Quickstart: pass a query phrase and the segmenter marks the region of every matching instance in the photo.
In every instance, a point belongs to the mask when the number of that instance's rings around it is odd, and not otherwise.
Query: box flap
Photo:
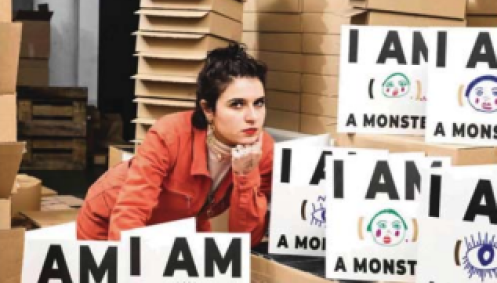
[[[132,119],[132,123],[139,124],[152,125],[157,121],[154,119],[138,118],[133,120]]]
[[[12,21],[12,0],[0,0],[0,22],[7,22],[7,23]]]
[[[22,23],[0,23],[0,47],[0,61],[2,66],[0,68],[0,94],[9,93],[15,93],[16,91],[19,61],[21,45],[21,35]]]
[[[365,10],[359,9],[355,9],[351,8],[353,9],[349,9],[343,10],[338,12],[337,15],[344,17],[352,17],[367,13],[367,11]]]
[[[171,33],[163,32],[143,31],[138,31],[133,33],[133,35],[140,35],[144,37],[164,38],[179,39],[201,39],[207,36],[206,34],[198,34],[188,33],[190,34],[184,33]]]
[[[207,56],[206,55],[208,54],[193,54],[177,53],[179,54],[171,53],[157,53],[141,52],[133,56],[140,57],[148,58],[161,59],[184,60],[187,61],[201,61],[205,60]]]
[[[25,142],[13,142],[11,143],[0,143],[0,199],[5,199],[10,197],[13,187],[20,165],[24,149],[25,149]]]
[[[25,229],[13,229],[11,230],[0,230],[0,250],[2,251],[0,255],[0,282],[6,283],[21,282],[22,264],[24,249]]]
[[[191,108],[195,107],[195,102],[193,101],[186,101],[166,100],[162,99],[144,98],[137,98],[133,100],[135,103],[139,103],[146,104],[162,106],[169,106],[187,108]]]
[[[186,18],[200,18],[205,17],[208,13],[209,15],[209,11],[188,11],[166,10],[155,10],[143,9],[138,11],[137,10],[136,14],[148,16],[153,17],[165,17]]]
[[[131,78],[146,81],[162,82],[183,83],[196,84],[196,81],[197,82],[195,77],[188,77],[168,76],[162,76],[150,75],[138,74],[134,76]]]

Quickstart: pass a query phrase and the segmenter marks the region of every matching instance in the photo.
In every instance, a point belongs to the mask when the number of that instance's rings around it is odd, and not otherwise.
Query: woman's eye
[[[231,103],[231,107],[236,108],[241,108],[243,106],[243,102],[239,101],[236,101]]]
[[[264,106],[265,102],[264,100],[260,100],[256,102],[255,105],[256,106],[260,107]]]

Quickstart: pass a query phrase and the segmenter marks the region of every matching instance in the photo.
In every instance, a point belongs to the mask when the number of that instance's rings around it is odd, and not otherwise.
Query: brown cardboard
[[[190,110],[195,108],[195,102],[191,101],[165,100],[167,99],[141,98],[137,98],[133,101],[137,104],[137,118],[142,119],[150,119],[157,120],[161,118],[162,116],[180,111]]]
[[[11,198],[3,199],[0,198],[0,232],[1,234],[1,230],[7,229],[11,229]],[[1,275],[0,273],[0,277],[1,279]]]
[[[18,85],[21,86],[49,86],[49,63],[48,59],[31,59],[21,58],[19,62]]]
[[[294,93],[268,90],[265,95],[266,97],[266,104],[268,108],[293,112],[299,113],[301,105],[301,95],[298,93]]]
[[[295,53],[302,53],[302,34],[296,33],[269,33],[253,32],[245,31],[242,35],[242,42],[246,45],[249,50],[266,51],[280,52]]]
[[[25,229],[13,229],[11,230],[0,230],[0,251],[1,249],[0,258],[0,282],[5,283],[17,283],[21,282],[22,266],[23,257],[24,251],[24,247]]]
[[[41,194],[42,198],[45,197],[55,196],[59,194],[54,190],[44,186],[42,186],[42,189]]]
[[[468,0],[467,5],[467,15],[497,15],[497,1],[491,0]]]
[[[306,54],[331,55],[340,55],[340,35],[315,34],[304,33],[302,43],[303,53]]]
[[[159,54],[141,53],[138,56],[138,73],[141,74],[157,75],[176,76],[184,76],[197,77],[204,65],[205,57],[199,56],[172,54]]]
[[[321,283],[338,283],[338,281],[331,281],[327,279],[318,277],[310,273],[304,272],[279,263],[273,260],[267,259],[263,257],[255,255],[251,255],[251,282],[271,283],[292,282]]]
[[[424,152],[429,156],[447,156],[452,158],[452,165],[469,165],[492,164],[497,163],[497,148],[456,145],[429,144],[424,141],[424,137],[404,136],[387,135],[339,134],[336,141],[337,146],[344,147],[387,149],[392,152]]]
[[[306,13],[302,14],[302,31],[304,34],[309,33],[334,34],[339,35],[340,31],[342,25],[350,24],[351,20],[351,10],[347,10],[339,14],[333,13]]]
[[[286,130],[291,131],[299,131],[300,127],[300,113],[291,112],[278,110],[267,108],[266,120],[265,121],[265,126],[273,128]]]
[[[11,93],[16,93],[17,78],[21,39],[21,33],[22,25],[19,23],[0,23],[0,61],[2,65],[0,69],[0,94]],[[0,0],[1,2],[6,0]]]
[[[302,54],[290,53],[273,52],[263,51],[259,51],[249,50],[248,53],[255,58],[263,62],[268,66],[268,70],[275,71],[302,73]]]
[[[138,119],[131,121],[136,124],[135,141],[137,141],[141,142],[145,137],[148,131],[155,121],[156,120],[150,120]]]
[[[21,51],[20,56],[26,58],[50,58],[50,22],[53,12],[41,10],[35,11],[25,11],[21,10],[16,13],[14,20],[23,24],[21,47]]]
[[[246,0],[243,11],[248,12],[266,12],[287,13],[300,13],[302,10],[302,0]]]
[[[301,113],[327,117],[336,118],[338,114],[338,98],[334,97],[329,97],[316,95],[302,94],[301,103]]]
[[[25,146],[25,142],[0,142],[0,160],[3,162],[0,162],[0,199],[6,199],[10,198],[14,184],[20,164]]]
[[[301,119],[300,132],[307,134],[312,134],[314,135],[328,133],[332,135],[333,137],[336,136],[337,128],[337,119],[323,116],[310,115],[306,114],[301,114]]]
[[[240,22],[242,21],[243,5],[242,1],[234,0],[191,0],[187,1],[181,0],[141,0],[139,5],[143,8],[163,9],[176,10],[191,10],[212,11],[216,12],[225,16],[236,20]]]
[[[5,22],[9,23],[12,22],[12,0],[0,0],[0,22]]]
[[[112,145],[110,146],[109,147],[109,157],[108,168],[111,168],[117,165],[123,161],[128,159],[133,155],[134,147],[133,145]]]
[[[33,222],[36,226],[40,228],[44,228],[52,226],[64,224],[76,221],[78,213],[78,209],[68,209],[70,210],[48,211],[35,211],[21,212],[21,214]]]
[[[303,74],[302,79],[302,92],[312,94],[327,96],[334,97],[338,96],[339,76],[326,76],[307,74]]]
[[[153,31],[140,31],[133,33],[137,38],[136,43],[136,52],[159,53],[176,54],[200,56],[206,57],[210,50],[227,46],[229,42],[226,40],[209,35],[203,34],[179,33],[151,32]]]
[[[227,39],[237,41],[241,41],[242,24],[234,20],[215,13],[211,13],[207,11],[198,11],[186,10],[182,11],[178,10],[161,10],[143,9],[136,12],[136,14],[140,15],[139,24],[139,29],[143,31],[160,31],[167,32],[190,33],[196,33],[216,35],[216,36]]]
[[[11,199],[12,203],[12,216],[17,215],[21,211],[39,211],[41,208],[41,203],[42,185],[41,180],[34,177],[22,174],[16,176],[16,184],[17,188],[16,192],[12,195]]]
[[[467,0],[439,0],[435,1],[431,0],[403,1],[391,0],[351,0],[350,3],[353,7],[371,10],[375,10],[410,14],[425,15],[437,17],[464,19],[466,15],[466,10]]]
[[[0,94],[0,142],[13,142],[17,140],[17,109],[16,94]]]
[[[139,97],[153,97],[174,99],[195,100],[196,98],[196,88],[195,81],[183,83],[172,80],[170,81],[163,81],[144,79],[136,79],[135,90],[135,95]]]
[[[470,15],[468,16],[467,17],[467,26],[470,27],[497,27],[497,16],[480,16]]]
[[[211,231],[215,233],[229,233],[229,209],[226,210],[226,211],[219,215],[211,218],[209,219],[211,226]]]
[[[309,74],[338,76],[339,72],[339,67],[340,57],[336,55],[303,55],[303,72]]]
[[[284,72],[274,71],[268,71],[267,76],[266,88],[269,90],[276,90],[281,91],[294,92],[299,93],[301,90],[301,74],[297,73]]]
[[[252,31],[269,32],[292,33],[301,33],[301,26],[302,20],[301,15],[297,14],[288,14],[266,13],[251,13],[245,12],[243,22],[243,31]]]
[[[328,12],[337,13],[337,10],[338,11],[350,8],[349,1],[350,0],[303,0],[303,12],[306,13],[330,13]]]

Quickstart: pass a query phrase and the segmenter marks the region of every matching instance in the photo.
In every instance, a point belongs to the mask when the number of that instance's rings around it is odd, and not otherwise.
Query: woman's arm
[[[111,214],[108,239],[111,240],[119,240],[121,231],[135,228],[144,227],[151,215],[153,208],[157,205],[163,179],[168,176],[169,170],[172,166],[173,157],[171,154],[172,141],[170,137],[162,135],[156,130],[165,126],[160,119],[157,124],[149,130],[143,143],[138,149],[137,153],[131,162],[131,166],[128,171],[128,175]]]

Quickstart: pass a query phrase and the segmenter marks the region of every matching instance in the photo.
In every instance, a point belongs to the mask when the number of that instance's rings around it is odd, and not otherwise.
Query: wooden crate
[[[30,170],[82,170],[86,168],[87,158],[86,140],[77,138],[61,139],[43,139],[30,139],[26,141],[27,143],[26,148],[27,152],[23,155],[23,159],[21,169]]]
[[[86,137],[87,131],[87,127],[86,123],[87,117],[86,109],[87,105],[87,88],[50,87],[18,87],[18,134],[21,139],[27,137]]]

